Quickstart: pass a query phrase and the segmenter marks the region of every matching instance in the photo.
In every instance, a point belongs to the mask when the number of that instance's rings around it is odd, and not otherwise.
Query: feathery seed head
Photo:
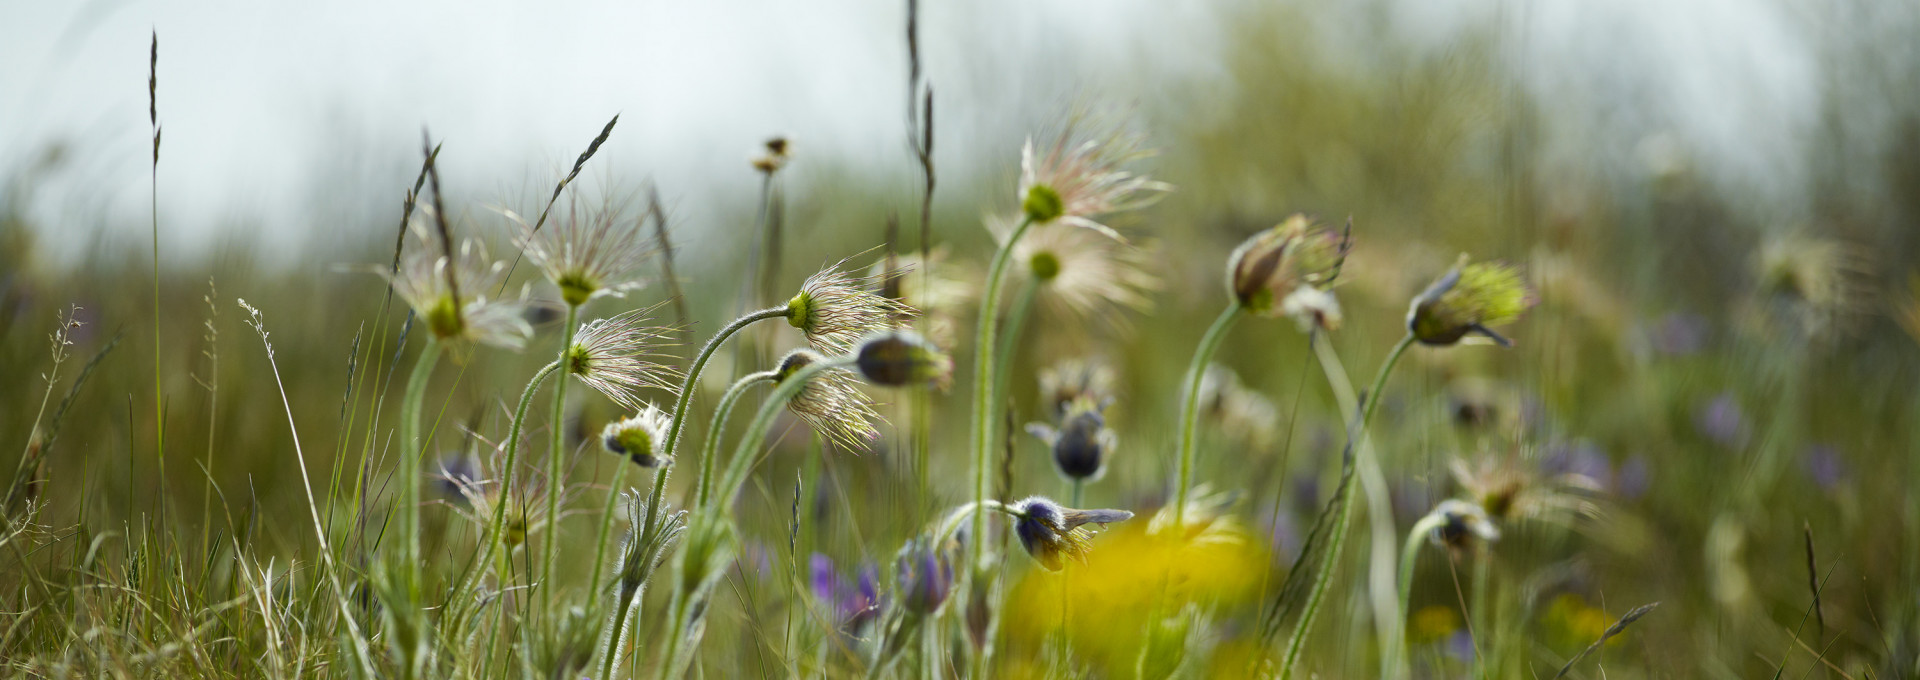
[[[625,408],[641,411],[644,403],[639,394],[644,388],[655,388],[673,392],[678,381],[677,371],[658,361],[664,356],[657,349],[671,344],[674,329],[647,325],[656,305],[585,323],[581,326],[567,355],[566,371]]]
[[[1049,407],[1049,413],[1055,418],[1065,418],[1069,413],[1069,408],[1077,401],[1085,399],[1103,408],[1112,400],[1114,392],[1115,372],[1104,363],[1076,358],[1071,358],[1059,361],[1041,371],[1039,379],[1040,392]]]
[[[879,385],[894,387],[919,386],[927,385],[944,388],[951,379],[952,361],[944,352],[912,331],[884,331],[870,336],[859,345],[856,360],[856,368],[867,381]]]
[[[664,457],[665,438],[671,422],[671,415],[647,403],[633,416],[608,424],[601,433],[601,445],[607,452],[630,459],[636,464],[648,468],[655,468],[672,462]]]
[[[584,211],[576,208],[553,220],[537,232],[511,211],[502,212],[520,226],[515,243],[539,266],[546,278],[560,289],[562,299],[570,306],[578,307],[595,298],[606,296],[618,297],[642,284],[639,273],[652,253],[653,240],[642,231],[643,216],[629,213],[612,200],[597,208]]]
[[[407,302],[437,338],[448,343],[477,343],[515,350],[522,349],[532,329],[521,316],[522,303],[496,300],[489,297],[499,286],[506,274],[506,264],[490,259],[483,243],[469,239],[458,244],[451,259],[446,256],[447,248],[422,216],[408,226],[414,241],[402,253],[397,271],[380,271],[398,295]],[[423,206],[418,209],[423,213],[431,213],[431,208]]]
[[[1297,213],[1277,225],[1248,238],[1229,256],[1227,288],[1243,308],[1252,313],[1275,316],[1285,312],[1285,301],[1303,288],[1326,289],[1338,275],[1351,245],[1350,230],[1338,231]]]
[[[1122,168],[1130,162],[1151,155],[1151,151],[1141,149],[1138,137],[1096,122],[1092,130],[1076,131],[1074,123],[1082,121],[1072,121],[1043,149],[1037,148],[1031,137],[1022,148],[1022,171],[1018,187],[1021,212],[1037,226],[1057,222],[1092,230],[1121,241],[1119,234],[1098,220],[1103,216],[1142,207],[1170,189],[1167,185]]]
[[[1160,278],[1151,272],[1152,244],[1137,245],[1118,241],[1079,229],[1045,229],[1028,233],[1013,245],[1015,259],[1028,265],[1024,272],[1040,284],[1041,301],[1059,312],[1084,319],[1100,319],[1113,328],[1125,330],[1126,322],[1119,310],[1131,310],[1144,313],[1152,310],[1152,294],[1162,288]],[[1000,242],[1010,235],[1016,225],[1006,218],[988,218],[987,227]]]
[[[1865,254],[1858,248],[1842,241],[1796,234],[1769,238],[1755,260],[1758,288],[1755,303],[1757,320],[1773,328],[1789,328],[1809,338],[1838,336],[1856,330],[1869,307],[1871,270]]]
[[[893,327],[899,319],[915,316],[915,310],[904,303],[873,292],[879,282],[902,274],[899,270],[863,277],[856,277],[842,270],[843,261],[810,276],[787,305],[787,321],[803,333],[814,347],[828,353],[844,353],[853,349],[853,343],[869,333]]]
[[[1407,320],[1410,333],[1424,345],[1446,346],[1458,343],[1470,333],[1477,333],[1504,347],[1512,343],[1491,329],[1515,320],[1535,303],[1534,296],[1515,268],[1501,263],[1482,262],[1469,264],[1464,253],[1454,268],[1435,282],[1412,302]]]
[[[1091,548],[1092,531],[1083,526],[1089,524],[1106,524],[1130,519],[1134,513],[1120,510],[1081,510],[1062,507],[1049,499],[1035,496],[1014,504],[1013,509],[1020,517],[1015,522],[1015,532],[1025,550],[1042,566],[1050,571],[1060,571],[1068,557],[1084,563]]]
[[[866,395],[861,391],[850,373],[844,369],[834,368],[814,376],[787,404],[788,409],[814,429],[845,449],[856,451],[864,450],[880,435],[874,424],[882,419]],[[781,361],[773,378],[776,384],[787,379],[805,367],[825,359],[811,350],[801,349],[789,353]]]
[[[770,176],[776,173],[784,167],[790,159],[790,141],[784,137],[772,137],[765,142],[766,153],[753,159],[752,166],[763,174]]]

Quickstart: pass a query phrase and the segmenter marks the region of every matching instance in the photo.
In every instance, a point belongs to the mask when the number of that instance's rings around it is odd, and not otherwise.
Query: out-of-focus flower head
[[[650,404],[645,404],[634,416],[607,424],[600,436],[602,447],[609,453],[627,458],[642,467],[653,468],[672,463],[665,455],[666,435],[671,422],[671,415]]]
[[[872,406],[872,402],[858,387],[851,373],[843,369],[831,368],[811,378],[787,404],[789,410],[836,444],[850,451],[863,451],[880,435],[874,424],[882,419]],[[823,357],[809,350],[802,349],[791,352],[780,361],[773,380],[776,384],[787,379],[807,366],[824,361]]]
[[[1015,522],[1015,532],[1025,550],[1042,566],[1050,571],[1060,571],[1068,558],[1085,563],[1092,546],[1093,532],[1086,528],[1086,524],[1106,524],[1130,519],[1134,513],[1121,510],[1082,510],[1066,508],[1048,499],[1035,496],[1013,504],[1013,510],[1020,516]]]
[[[642,231],[643,216],[626,210],[616,201],[609,199],[598,207],[583,209],[576,206],[556,216],[537,231],[517,214],[507,210],[501,213],[519,226],[516,243],[560,291],[562,300],[575,308],[602,296],[618,297],[642,285],[641,271],[653,253],[654,241]]]
[[[838,572],[831,558],[815,552],[810,559],[810,587],[815,597],[822,603],[831,608],[840,630],[848,634],[857,634],[862,627],[875,618],[880,610],[877,582],[877,570],[871,565],[862,565],[852,579]]]
[[[1064,418],[1073,404],[1080,400],[1090,400],[1104,407],[1113,397],[1116,374],[1106,363],[1082,358],[1071,358],[1061,360],[1041,370],[1039,378],[1039,388],[1048,413],[1056,418]]]
[[[1742,449],[1750,439],[1751,427],[1744,411],[1733,394],[1729,392],[1721,392],[1695,410],[1694,424],[1700,434],[1719,445],[1731,449]]]
[[[1752,312],[1762,329],[1772,331],[1791,330],[1806,338],[1841,338],[1857,329],[1870,306],[1871,276],[1866,256],[1859,248],[1837,240],[1798,234],[1786,234],[1768,238],[1755,260],[1757,286]]]
[[[609,318],[594,320],[580,326],[568,355],[567,372],[627,409],[640,410],[644,401],[639,393],[648,387],[674,392],[680,379],[676,371],[660,361],[667,356],[659,348],[671,345],[676,329],[649,325],[650,315],[659,305],[630,311]]]
[[[514,350],[523,348],[532,328],[521,316],[521,303],[490,298],[506,275],[506,263],[491,260],[483,243],[468,238],[450,248],[428,224],[432,208],[420,206],[421,214],[408,227],[414,241],[403,249],[397,272],[381,271],[397,294],[408,303],[441,342],[482,344]]]
[[[1083,230],[1065,229],[1044,229],[1030,232],[1013,246],[1013,258],[1020,270],[1038,284],[1041,301],[1054,309],[1084,321],[1098,320],[1113,329],[1124,330],[1127,326],[1125,311],[1150,313],[1153,305],[1151,295],[1162,287],[1161,279],[1149,270],[1154,248],[1152,243],[1124,243]],[[988,217],[985,223],[997,241],[1003,242],[1016,226],[1014,218]]]
[[[1102,412],[1104,405],[1090,398],[1082,397],[1070,402],[1057,427],[1042,423],[1029,423],[1026,429],[1049,447],[1057,470],[1069,480],[1094,481],[1104,474],[1106,462],[1117,445],[1117,435],[1107,427]]]
[[[884,257],[868,270],[866,280],[879,282],[877,293],[915,309],[921,314],[910,324],[938,345],[946,347],[953,347],[962,314],[978,295],[977,281],[980,276],[962,263],[951,261],[948,248],[941,246],[930,249],[923,260],[917,252],[899,253],[889,260]],[[896,276],[888,272],[905,272]]]
[[[954,556],[941,546],[936,546],[928,537],[920,537],[909,542],[896,557],[896,575],[902,605],[910,614],[923,616],[937,613],[950,596],[955,582]]]
[[[782,169],[791,160],[791,143],[789,139],[783,136],[778,136],[767,139],[764,145],[765,153],[754,158],[751,163],[756,170],[770,177]]]
[[[1423,344],[1441,346],[1454,345],[1470,334],[1479,334],[1504,347],[1512,343],[1492,329],[1519,318],[1536,300],[1516,269],[1505,264],[1488,262],[1470,263],[1464,254],[1454,268],[1437,280],[1414,300],[1409,310],[1407,322],[1410,333]]]
[[[843,270],[844,261],[821,270],[807,279],[799,291],[787,304],[787,321],[801,331],[815,348],[831,354],[847,353],[864,336],[893,327],[901,320],[915,315],[915,310],[898,300],[873,292],[879,282],[869,277],[857,277]],[[882,279],[901,276],[906,272],[897,270],[879,275]]]
[[[1227,288],[1241,307],[1248,312],[1268,316],[1287,316],[1294,319],[1305,329],[1319,328],[1337,329],[1341,319],[1338,303],[1328,291],[1341,270],[1351,246],[1350,229],[1336,230],[1296,213],[1277,225],[1246,239],[1229,257],[1227,269]]]
[[[1104,216],[1142,207],[1169,190],[1170,186],[1124,169],[1131,162],[1153,154],[1141,146],[1141,139],[1105,121],[1076,116],[1058,133],[1038,146],[1031,137],[1022,148],[1022,171],[1018,186],[1022,213],[1038,226],[1056,222],[1088,229],[1116,240],[1124,240],[1116,231],[1100,221]]]
[[[1268,450],[1278,439],[1277,425],[1279,418],[1277,406],[1266,396],[1244,386],[1238,375],[1228,368],[1217,364],[1210,364],[1203,375],[1200,387],[1201,414],[1244,448],[1255,451]]]
[[[887,331],[872,335],[860,343],[855,364],[859,373],[870,383],[892,387],[929,386],[943,388],[949,383],[952,371],[952,361],[941,349],[911,331]]]
[[[1428,537],[1437,546],[1458,549],[1466,548],[1473,539],[1490,542],[1499,540],[1501,533],[1481,504],[1454,499],[1448,499],[1437,505],[1431,514],[1440,520]]]
[[[1538,521],[1570,527],[1577,518],[1597,517],[1601,511],[1592,496],[1601,489],[1601,482],[1573,471],[1550,475],[1540,470],[1539,461],[1524,457],[1516,450],[1504,455],[1492,454],[1483,455],[1473,462],[1455,458],[1451,465],[1452,474],[1467,498],[1484,509],[1487,515],[1498,522]]]

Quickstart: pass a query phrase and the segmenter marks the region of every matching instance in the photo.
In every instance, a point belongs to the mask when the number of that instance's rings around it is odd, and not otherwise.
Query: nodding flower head
[[[1080,229],[1046,229],[1031,232],[1012,245],[1014,262],[1025,263],[1024,272],[1038,285],[1039,299],[1051,308],[1082,319],[1099,320],[1111,327],[1124,330],[1127,326],[1123,310],[1148,313],[1152,310],[1152,294],[1162,287],[1160,278],[1151,271],[1152,245],[1123,243]],[[1015,225],[1009,218],[988,218],[986,227],[1001,242],[1011,234]]]
[[[951,379],[952,361],[942,350],[911,331],[887,331],[870,336],[861,343],[857,351],[856,366],[859,372],[868,382],[889,387],[923,386],[945,387]]]
[[[1534,296],[1515,268],[1501,263],[1482,262],[1469,264],[1467,256],[1462,255],[1457,265],[1414,299],[1409,311],[1407,322],[1410,333],[1424,345],[1446,346],[1458,343],[1470,333],[1479,334],[1503,346],[1511,346],[1511,342],[1491,329],[1515,320],[1535,303]]]
[[[1068,479],[1084,481],[1097,480],[1105,471],[1104,464],[1118,442],[1114,432],[1105,426],[1102,404],[1087,398],[1080,398],[1071,403],[1057,428],[1041,423],[1032,423],[1027,426],[1028,432],[1039,438],[1050,447],[1057,470]]]
[[[1091,134],[1081,134],[1070,124],[1042,149],[1030,138],[1022,148],[1022,171],[1018,187],[1022,214],[1036,224],[1061,223],[1093,230],[1116,240],[1122,240],[1118,233],[1099,221],[1102,216],[1141,207],[1168,190],[1169,186],[1123,169],[1127,163],[1151,155],[1151,151],[1140,149],[1138,138],[1097,124]]]
[[[810,586],[815,596],[833,609],[839,631],[856,634],[863,626],[876,618],[881,608],[878,592],[878,571],[871,565],[861,565],[854,580],[837,571],[831,558],[815,552],[810,558]]]
[[[901,594],[901,603],[908,613],[924,616],[937,612],[944,604],[952,592],[955,578],[952,559],[948,553],[923,537],[909,542],[896,557],[897,585]]]
[[[630,213],[610,201],[596,209],[572,210],[557,217],[537,232],[512,212],[504,213],[521,226],[515,242],[539,267],[547,279],[558,287],[562,298],[569,306],[578,307],[595,298],[620,295],[643,284],[639,274],[652,253],[653,240],[642,232],[643,216]]]
[[[1325,299],[1292,300],[1308,288],[1323,293],[1338,276],[1351,245],[1350,228],[1338,231],[1296,213],[1277,225],[1248,238],[1229,257],[1227,286],[1241,307],[1252,313],[1270,316],[1299,312],[1308,302],[1324,309]],[[1338,323],[1337,304],[1333,309],[1334,324]]]
[[[641,467],[654,468],[672,463],[665,457],[666,437],[671,421],[670,415],[648,403],[631,417],[608,424],[601,433],[601,446],[609,453],[628,458]]]
[[[533,330],[522,317],[520,303],[489,298],[506,276],[506,264],[489,258],[484,244],[468,239],[451,248],[429,227],[424,216],[410,224],[413,243],[403,250],[397,271],[380,270],[396,293],[405,299],[437,339],[452,343],[477,343],[515,350],[521,349]],[[421,207],[422,211],[430,213],[431,208]]]
[[[1483,507],[1478,504],[1455,499],[1443,500],[1430,514],[1439,520],[1429,537],[1435,545],[1455,549],[1465,548],[1475,539],[1490,542],[1500,539],[1500,532]]]
[[[657,306],[631,311],[609,318],[593,320],[581,326],[567,355],[566,371],[625,408],[641,411],[644,403],[639,394],[644,388],[655,388],[673,392],[678,379],[676,371],[657,360],[664,356],[657,350],[671,344],[673,328],[648,326],[650,312]]]
[[[1089,524],[1105,524],[1130,519],[1134,513],[1121,510],[1080,510],[1063,507],[1044,497],[1031,497],[1015,504],[1012,509],[1020,517],[1015,522],[1015,532],[1025,550],[1042,566],[1051,571],[1058,571],[1064,567],[1067,557],[1085,563],[1087,554],[1091,551],[1092,531],[1083,526]]]
[[[844,353],[852,349],[854,343],[867,334],[893,327],[901,319],[915,316],[915,310],[900,301],[872,292],[876,283],[901,275],[899,270],[866,277],[857,277],[840,269],[844,262],[827,268],[808,278],[787,305],[787,321],[803,333],[814,347],[828,353]]]
[[[841,447],[855,451],[865,450],[880,434],[873,424],[881,419],[868,398],[858,387],[850,374],[843,369],[831,368],[809,380],[787,404],[789,410]],[[791,352],[782,359],[775,373],[774,383],[782,382],[807,366],[820,362],[824,358],[810,350],[801,349]]]

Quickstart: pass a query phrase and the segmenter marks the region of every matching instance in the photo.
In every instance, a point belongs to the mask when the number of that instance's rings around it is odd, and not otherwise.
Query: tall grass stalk
[[[1202,336],[1185,376],[1185,389],[1181,414],[1180,447],[1178,451],[1178,472],[1175,498],[1173,504],[1175,528],[1184,525],[1186,507],[1191,485],[1192,468],[1196,450],[1200,388],[1207,366],[1218,349],[1228,331],[1241,315],[1243,308],[1238,302],[1230,302]]]
[[[160,473],[160,489],[164,511],[165,467],[165,418],[163,398],[161,347],[161,323],[159,249],[157,201],[157,166],[160,155],[162,129],[157,122],[157,64],[158,46],[157,30],[152,33],[149,88],[150,120],[152,131],[152,160],[150,178],[150,206],[152,245],[152,280],[154,356],[154,398],[156,438],[156,457]]]
[[[1281,679],[1291,678],[1293,668],[1303,650],[1312,625],[1325,598],[1334,568],[1340,559],[1350,524],[1354,495],[1348,492],[1344,485],[1352,483],[1343,475],[1343,487],[1335,491],[1336,495],[1343,494],[1332,531],[1329,546],[1316,573],[1299,621],[1288,642],[1281,664]],[[1382,365],[1371,386],[1364,396],[1365,402],[1358,421],[1349,430],[1349,439],[1364,439],[1367,426],[1380,401],[1380,393],[1392,371],[1406,351],[1416,340],[1410,333],[1396,344]]]
[[[555,361],[560,364],[562,376],[555,384],[549,422],[550,436],[548,471],[546,482],[547,506],[547,527],[543,541],[541,577],[542,598],[547,610],[551,614],[558,582],[554,574],[557,540],[561,525],[560,507],[564,489],[562,478],[564,473],[565,415],[566,375],[572,372],[569,358],[579,311],[579,305],[569,304],[565,313],[561,342]]]

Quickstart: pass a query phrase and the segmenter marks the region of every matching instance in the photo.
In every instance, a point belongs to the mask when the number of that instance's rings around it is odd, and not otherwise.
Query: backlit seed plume
[[[812,275],[803,283],[802,290],[788,302],[788,322],[803,333],[811,345],[823,352],[838,354],[851,351],[855,343],[868,334],[893,327],[899,319],[916,315],[914,309],[899,301],[874,292],[885,279],[903,274],[897,270],[868,277],[857,277],[843,270],[844,261]]]
[[[601,433],[601,446],[609,453],[627,458],[642,467],[655,468],[672,463],[665,456],[666,433],[671,422],[671,415],[647,403],[633,416],[608,424]]]
[[[1807,338],[1840,337],[1858,329],[1870,306],[1871,270],[1866,257],[1859,249],[1842,241],[1796,234],[1769,238],[1762,247],[1754,263],[1758,283],[1752,311],[1757,320],[1770,330],[1793,330]]]
[[[868,337],[859,346],[855,364],[862,377],[873,384],[894,387],[927,386],[945,388],[951,379],[952,363],[950,357],[936,346],[911,331],[886,331]]]
[[[515,242],[540,268],[547,279],[559,288],[562,299],[569,305],[578,307],[592,299],[604,296],[619,296],[641,285],[641,271],[652,255],[654,240],[642,231],[643,215],[629,213],[611,201],[597,208],[569,210],[537,233],[515,213],[503,213],[520,226]]]
[[[865,451],[880,434],[874,424],[882,419],[847,370],[829,369],[809,380],[787,404],[789,410],[836,444],[851,451]],[[777,384],[807,366],[824,360],[818,353],[803,349],[791,352],[781,360],[774,379]]]
[[[1331,329],[1337,327],[1339,319],[1338,305],[1326,291],[1338,276],[1351,246],[1350,230],[1336,230],[1297,213],[1277,225],[1248,238],[1229,256],[1227,287],[1242,308],[1251,313],[1267,316],[1285,315]]]
[[[1127,318],[1119,312],[1128,310],[1145,314],[1152,311],[1152,294],[1162,288],[1161,279],[1150,271],[1152,252],[1149,246],[1124,243],[1081,229],[1044,229],[1030,232],[1014,245],[1013,259],[1021,271],[1040,285],[1040,298],[1045,304],[1084,320],[1098,319],[1115,328],[1125,329]],[[1015,226],[1010,218],[988,218],[987,227],[997,240],[1003,241]]]
[[[1423,344],[1441,346],[1454,345],[1471,333],[1481,335],[1503,346],[1511,346],[1511,342],[1491,329],[1515,320],[1535,303],[1534,295],[1514,267],[1501,263],[1483,262],[1469,264],[1464,253],[1455,267],[1436,281],[1413,301],[1407,319],[1409,332]]]
[[[1169,190],[1170,186],[1124,169],[1125,164],[1152,155],[1137,136],[1097,123],[1085,125],[1086,121],[1075,120],[1040,147],[1030,137],[1022,148],[1022,170],[1018,188],[1022,213],[1038,226],[1055,222],[1089,229],[1117,240],[1124,240],[1116,231],[1099,221],[1106,215],[1142,207]]]
[[[1451,471],[1465,498],[1483,508],[1488,516],[1499,522],[1536,521],[1571,527],[1577,519],[1598,516],[1601,512],[1593,497],[1603,488],[1599,481],[1578,472],[1543,474],[1537,460],[1514,451],[1506,454],[1486,454],[1471,463],[1457,458],[1451,464]]]
[[[1085,396],[1074,400],[1067,408],[1057,428],[1043,423],[1029,423],[1026,430],[1038,438],[1050,448],[1056,469],[1069,480],[1096,481],[1105,471],[1105,463],[1117,445],[1117,435],[1106,427],[1101,403]]]
[[[1134,513],[1121,510],[1080,510],[1063,507],[1045,497],[1031,497],[1012,505],[1013,510],[1021,517],[1015,520],[1015,532],[1025,550],[1043,567],[1051,571],[1060,571],[1069,557],[1084,564],[1091,549],[1092,531],[1084,526],[1088,524],[1106,524],[1130,519]]]
[[[1071,358],[1061,360],[1041,370],[1039,378],[1040,391],[1052,417],[1065,418],[1072,403],[1087,398],[1104,407],[1114,396],[1115,372],[1106,364],[1085,359]]]
[[[1431,512],[1430,516],[1437,518],[1439,522],[1428,537],[1437,546],[1455,549],[1466,548],[1473,539],[1490,542],[1499,540],[1501,533],[1484,508],[1477,504],[1455,499],[1441,501]]]
[[[471,239],[464,240],[455,247],[453,260],[449,261],[439,237],[427,224],[425,215],[409,225],[414,241],[404,249],[397,272],[382,272],[396,293],[407,302],[435,336],[443,342],[458,343],[470,342],[517,350],[522,349],[532,329],[522,316],[521,303],[498,300],[488,297],[497,289],[507,272],[505,263],[490,259],[484,245]],[[431,208],[423,206],[418,210],[430,214]]]
[[[627,409],[641,410],[644,403],[639,393],[646,388],[656,388],[672,392],[679,381],[677,372],[662,362],[661,348],[671,344],[676,329],[648,325],[656,305],[585,323],[578,331],[568,355],[567,372]]]

